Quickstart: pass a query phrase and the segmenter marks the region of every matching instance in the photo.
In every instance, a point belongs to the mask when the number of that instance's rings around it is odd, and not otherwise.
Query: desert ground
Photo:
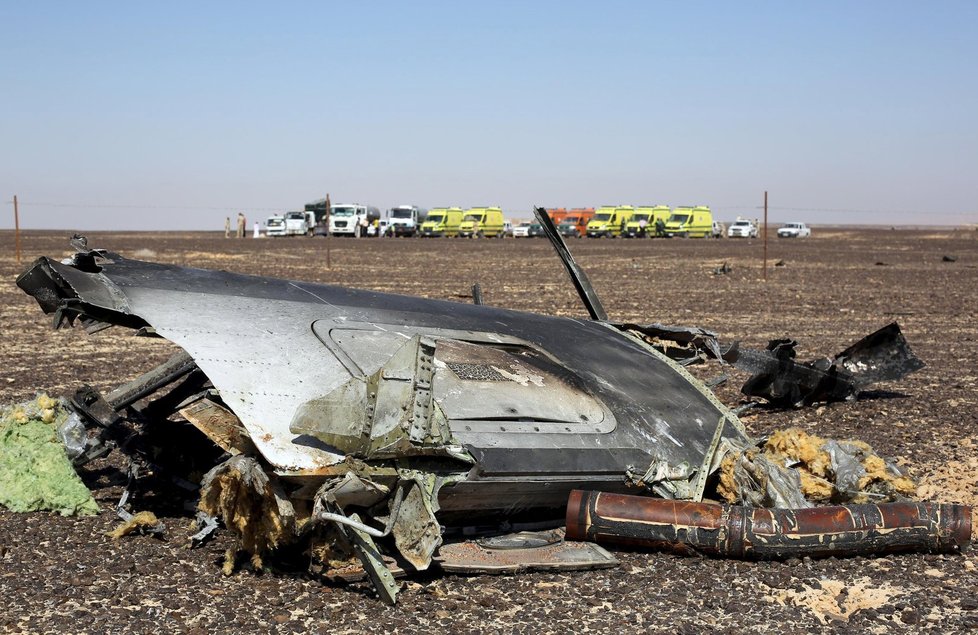
[[[155,510],[167,526],[164,539],[134,535],[115,542],[104,534],[119,523],[112,510],[124,485],[117,457],[87,465],[82,474],[104,511],[96,517],[68,518],[46,513],[0,515],[0,632],[235,632],[564,633],[568,632],[769,633],[949,633],[978,631],[978,557],[973,550],[960,555],[919,554],[776,562],[749,562],[610,548],[622,565],[607,571],[468,577],[430,573],[406,580],[396,607],[381,605],[366,582],[337,587],[304,573],[284,572],[221,574],[222,557],[233,538],[224,530],[201,549],[188,549],[191,515],[172,502],[149,497],[135,502],[135,508]],[[978,490],[978,232],[971,230],[818,229],[811,239],[769,241],[767,280],[763,279],[761,240],[573,240],[569,247],[587,271],[612,320],[700,326],[754,348],[780,337],[796,338],[801,360],[831,355],[887,323],[897,321],[926,368],[898,382],[882,385],[855,401],[795,410],[753,408],[742,417],[749,432],[756,435],[795,425],[825,437],[862,439],[920,480],[920,498],[976,504]],[[585,313],[550,245],[545,240],[361,239],[226,239],[219,233],[115,233],[89,233],[89,245],[141,259],[469,302],[471,284],[480,282],[487,304],[556,315],[581,316]],[[0,231],[0,404],[27,400],[40,391],[67,397],[83,381],[105,391],[167,359],[173,345],[113,328],[89,337],[82,329],[54,330],[34,301],[15,287],[15,277],[38,256],[66,256],[70,232],[26,232],[21,263],[16,263],[13,233]],[[730,407],[747,401],[738,391],[746,376],[736,372],[716,393]],[[704,380],[724,371],[712,364],[693,371]],[[724,276],[711,273],[725,261],[733,270]]]

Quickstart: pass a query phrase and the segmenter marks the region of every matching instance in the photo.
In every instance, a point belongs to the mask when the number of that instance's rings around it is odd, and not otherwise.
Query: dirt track
[[[841,632],[964,632],[978,630],[978,556],[916,555],[777,563],[749,563],[650,553],[617,552],[622,567],[604,572],[469,578],[431,575],[408,582],[395,609],[379,604],[366,586],[330,587],[312,578],[287,574],[221,576],[220,560],[230,542],[226,533],[201,550],[187,550],[189,516],[158,500],[143,500],[136,507],[160,509],[168,530],[166,541],[137,536],[114,543],[102,534],[117,523],[109,510],[92,519],[67,519],[45,514],[0,514],[0,632],[220,631],[439,632],[806,632],[823,627]],[[628,240],[573,241],[571,250],[588,272],[612,319],[702,326],[747,346],[764,346],[769,339],[786,336],[797,338],[802,359],[835,353],[869,332],[895,319],[927,368],[854,403],[794,411],[758,410],[743,419],[751,434],[796,425],[824,436],[862,438],[925,480],[921,494],[950,502],[978,503],[978,234],[973,231],[817,231],[812,240],[771,240],[767,282],[762,281],[760,241]],[[325,239],[236,240],[213,234],[90,234],[89,244],[143,259],[345,285],[467,302],[471,283],[481,283],[487,304],[561,315],[584,313],[550,246],[544,240],[331,240],[330,269],[326,268]],[[16,266],[11,232],[0,236],[0,403],[27,399],[40,390],[67,395],[82,381],[106,390],[164,360],[173,349],[166,342],[134,337],[115,328],[91,337],[79,330],[51,331],[49,320],[12,281],[38,255],[59,256],[68,252],[66,233],[28,234],[23,266]],[[85,473],[104,509],[111,509],[121,489],[110,460]],[[717,391],[727,405],[740,404],[740,374]],[[710,271],[727,261],[733,273],[715,276]],[[696,371],[704,378],[719,374],[715,366]]]

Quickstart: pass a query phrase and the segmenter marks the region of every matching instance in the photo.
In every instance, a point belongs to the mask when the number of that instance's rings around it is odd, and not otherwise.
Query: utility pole
[[[18,199],[15,194],[13,198],[15,229],[15,250],[18,267],[21,265],[21,245],[19,225],[19,216]]]
[[[763,241],[764,245],[763,250],[763,279],[767,281],[767,268],[768,230],[768,192],[764,191],[764,227],[763,231],[764,235]]]

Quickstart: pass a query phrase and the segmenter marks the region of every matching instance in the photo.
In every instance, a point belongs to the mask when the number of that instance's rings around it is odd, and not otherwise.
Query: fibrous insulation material
[[[789,428],[772,434],[763,445],[729,455],[721,463],[718,493],[730,503],[746,502],[758,506],[781,507],[807,507],[814,503],[878,503],[896,500],[914,495],[916,484],[878,454],[865,442],[854,440],[838,441],[825,439],[796,428]]]
[[[243,456],[236,456],[212,469],[203,478],[198,507],[200,511],[219,518],[239,537],[241,549],[250,554],[252,563],[256,568],[262,568],[262,557],[270,551],[295,539],[295,511],[279,486],[273,482],[254,458]]]
[[[62,402],[42,394],[32,401],[0,409],[0,504],[15,512],[55,511],[63,515],[93,515],[98,513],[99,507],[73,467],[56,435],[57,428],[68,416]]]

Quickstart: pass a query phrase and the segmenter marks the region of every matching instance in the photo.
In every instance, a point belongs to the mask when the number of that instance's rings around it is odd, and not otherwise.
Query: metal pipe
[[[573,490],[569,497],[566,519],[568,540],[616,543],[656,548],[690,547],[697,551],[712,555],[741,558],[776,559],[807,556],[814,557],[862,555],[903,551],[957,552],[970,544],[972,507],[960,505],[914,502],[836,506],[801,509],[774,509],[690,502],[578,490]]]
[[[371,536],[381,538],[389,535],[390,529],[384,530],[379,530],[340,514],[322,511],[318,515],[318,519],[337,523],[349,526],[365,533]]]

